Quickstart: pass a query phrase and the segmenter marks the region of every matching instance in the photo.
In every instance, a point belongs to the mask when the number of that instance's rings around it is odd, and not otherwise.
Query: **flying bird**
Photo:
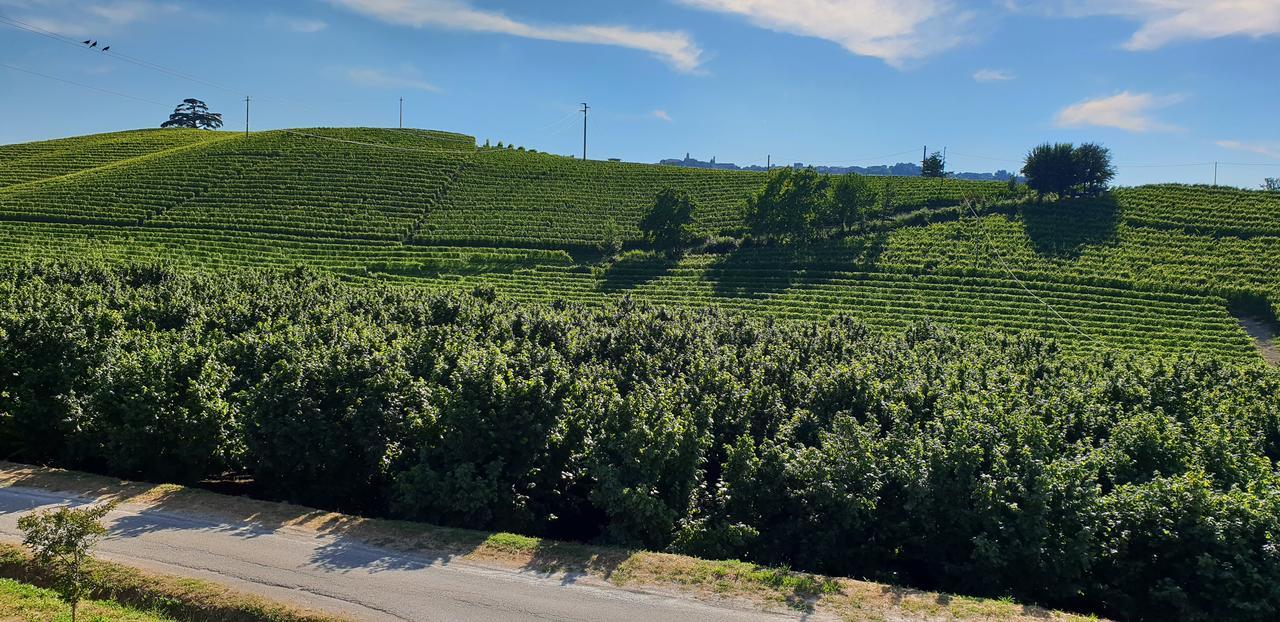
[[[104,46],[101,51],[105,52],[109,50],[110,48],[110,46]]]
[[[91,40],[87,40],[83,41],[83,44],[88,45],[91,43]]]
[[[95,40],[90,44],[90,48],[93,48],[97,46],[97,41]]]

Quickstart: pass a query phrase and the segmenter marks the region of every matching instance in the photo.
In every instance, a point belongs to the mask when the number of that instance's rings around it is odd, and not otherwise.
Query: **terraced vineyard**
[[[147,155],[226,137],[202,131],[176,129],[163,132],[146,130],[130,131],[32,143],[0,146],[0,187],[65,175]]]
[[[595,303],[623,296],[677,306],[715,306],[799,321],[849,313],[890,332],[925,319],[968,330],[996,328],[1045,332],[1075,351],[1107,348],[1156,353],[1198,352],[1235,359],[1258,358],[1250,341],[1228,311],[1229,304],[1280,307],[1280,198],[1273,194],[1201,187],[1152,186],[1119,190],[1102,199],[1044,205],[1004,203],[1005,184],[877,177],[875,185],[893,184],[894,212],[912,216],[875,233],[821,241],[804,247],[718,245],[719,250],[671,260],[644,250],[637,222],[659,187],[687,188],[697,199],[696,230],[704,236],[741,236],[744,199],[764,181],[761,174],[596,162],[511,150],[477,149],[471,137],[440,132],[354,129],[314,129],[250,134],[146,130],[0,148],[0,229],[0,259],[25,260],[59,256],[168,261],[198,270],[306,266],[335,272],[355,281],[377,280],[430,289],[487,286],[520,300]],[[639,250],[602,264],[590,251],[608,234]],[[974,198],[982,215],[957,218],[964,198]]]
[[[688,191],[696,201],[695,227],[702,235],[741,235],[745,199],[765,182],[765,173],[692,169],[663,166],[573,160],[558,156],[487,148],[474,155],[450,200],[432,218],[416,239],[433,242],[460,241],[477,244],[576,246],[591,246],[602,240],[602,222],[615,221],[618,236],[631,243],[642,237],[636,226],[657,189],[669,187]],[[878,187],[893,183],[898,210],[906,211],[932,205],[953,205],[966,196],[993,197],[1006,192],[1002,184],[953,180],[945,181],[917,178],[875,178],[872,183]]]

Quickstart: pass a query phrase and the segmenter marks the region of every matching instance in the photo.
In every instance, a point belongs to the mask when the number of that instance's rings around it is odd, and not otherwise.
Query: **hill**
[[[745,237],[742,215],[746,197],[763,182],[763,174],[580,160],[518,150],[477,148],[470,136],[416,130],[308,129],[249,134],[148,130],[0,147],[0,258],[16,260],[56,256],[164,260],[194,268],[315,266],[354,281],[382,281],[430,289],[489,286],[518,300],[598,302],[623,296],[682,306],[715,306],[792,319],[817,319],[848,312],[883,330],[898,330],[925,318],[963,330],[1030,330],[1056,337],[1070,350],[1116,349],[1154,353],[1199,352],[1251,361],[1259,355],[1230,312],[1240,308],[1267,316],[1280,307],[1280,196],[1207,187],[1151,186],[1119,190],[1102,199],[1036,205],[1016,200],[1002,183],[877,177],[875,184],[894,184],[896,221],[876,230],[799,247],[762,244]],[[675,261],[645,250],[636,223],[657,188],[686,188],[697,198],[696,231],[713,242]],[[633,250],[614,261],[603,261],[593,249],[611,235]],[[972,209],[959,207],[964,198],[976,199]]]

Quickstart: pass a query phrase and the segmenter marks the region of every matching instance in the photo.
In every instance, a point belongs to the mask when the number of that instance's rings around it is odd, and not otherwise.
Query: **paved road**
[[[112,535],[98,546],[99,557],[158,572],[211,580],[244,591],[305,607],[346,615],[362,620],[466,621],[471,620],[607,620],[611,621],[696,620],[703,622],[771,621],[799,618],[722,607],[687,599],[617,589],[591,581],[485,568],[459,561],[412,555],[371,546],[348,538],[320,535],[291,529],[269,530],[203,519],[192,515],[124,507],[107,516]],[[19,516],[33,509],[83,500],[31,488],[0,488],[0,540],[17,541],[20,537],[16,525]]]

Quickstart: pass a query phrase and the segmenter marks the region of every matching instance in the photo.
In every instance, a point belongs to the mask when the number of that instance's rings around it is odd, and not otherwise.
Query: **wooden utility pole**
[[[583,101],[581,111],[583,115],[583,160],[587,160],[587,123],[589,106]]]
[[[399,100],[399,128],[403,129],[404,98],[402,96]]]
[[[245,99],[246,108],[245,119],[245,134],[247,138],[250,131],[250,97],[246,96]]]

